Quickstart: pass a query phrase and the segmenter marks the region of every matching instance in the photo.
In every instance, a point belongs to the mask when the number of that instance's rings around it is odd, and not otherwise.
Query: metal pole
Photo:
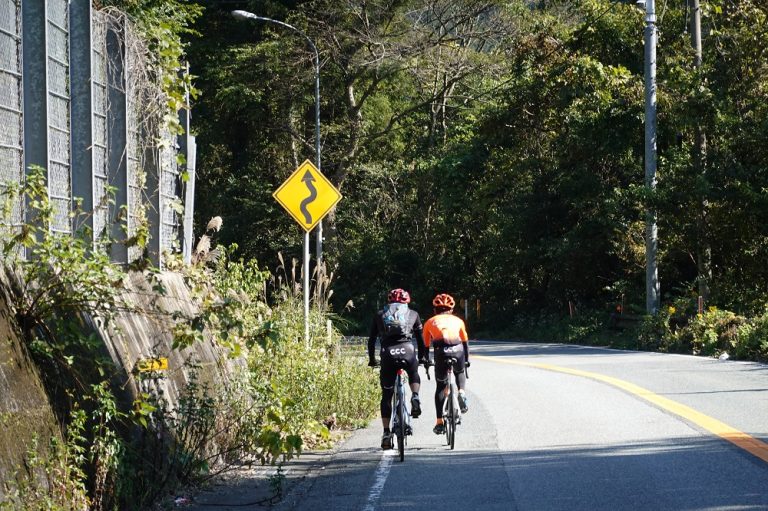
[[[80,128],[71,130],[73,211],[77,200],[81,200],[81,207],[83,212],[94,212],[75,219],[75,231],[85,225],[88,229],[88,243],[95,250],[98,233],[94,232],[94,222],[101,197],[95,197],[94,153],[97,149],[93,128],[94,108],[94,95],[93,88],[97,85],[93,70],[94,43],[92,39],[93,27],[93,10],[91,2],[75,2],[70,5],[70,54],[72,58],[70,68],[71,98],[70,113],[72,125]]]
[[[315,128],[316,166],[319,171],[321,168],[321,150],[320,127],[320,71],[319,54],[314,44],[309,41],[315,53]],[[317,224],[316,233],[316,251],[317,279],[319,284],[324,276],[323,265],[323,223],[322,220]]]
[[[701,11],[700,0],[692,0],[691,5],[691,12],[692,16],[691,23],[691,31],[692,45],[695,52],[694,63],[694,67],[697,68],[701,67],[702,63],[702,55],[701,22]]]
[[[231,13],[236,19],[250,19],[268,22],[280,25],[296,32],[306,40],[314,54],[315,72],[315,124],[316,168],[320,170],[321,143],[320,138],[320,72],[319,53],[312,39],[299,29],[287,23],[269,18],[256,15],[250,12],[241,10],[236,10]],[[309,343],[309,240],[310,233],[306,232],[304,238],[304,308],[305,342]],[[320,265],[322,257],[322,221],[317,225],[317,252],[318,280],[320,276]]]
[[[655,0],[646,0],[645,55],[645,185],[649,192],[655,192],[657,181],[656,177],[657,161],[656,114],[657,105],[656,88],[656,45],[657,39],[655,5]],[[652,206],[648,206],[646,214],[646,312],[655,316],[659,309],[659,301],[660,289],[658,277],[657,259],[658,237],[656,212]]]
[[[309,270],[309,252],[310,236],[308,231],[304,233],[303,255],[304,259],[303,263],[304,285],[303,295],[304,305],[304,332],[305,342],[308,348],[309,346]]]

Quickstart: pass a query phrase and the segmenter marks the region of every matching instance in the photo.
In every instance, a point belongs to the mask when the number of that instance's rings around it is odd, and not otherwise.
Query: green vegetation
[[[572,317],[548,313],[517,315],[507,326],[503,331],[495,330],[492,335],[482,331],[475,334],[478,338],[486,338],[494,336],[498,338],[542,342],[557,342],[610,347],[624,349],[638,349],[638,328],[640,324],[631,324],[621,328],[612,327],[610,314],[599,311],[590,311],[583,314],[577,314]]]
[[[204,264],[178,269],[186,275],[199,309],[195,316],[134,308],[121,296],[126,292],[127,275],[118,267],[112,266],[103,252],[91,249],[84,232],[73,236],[58,234],[49,229],[53,212],[45,184],[45,169],[33,169],[21,188],[11,187],[6,195],[6,211],[24,199],[36,221],[3,235],[4,270],[15,276],[11,305],[37,365],[43,370],[46,389],[59,414],[62,442],[53,437],[49,446],[30,445],[25,463],[5,485],[3,509],[143,509],[180,486],[198,483],[241,463],[279,463],[301,453],[306,446],[323,447],[330,441],[329,428],[349,428],[365,424],[375,411],[376,375],[361,364],[360,357],[341,349],[339,333],[327,328],[326,314],[314,306],[309,341],[303,341],[303,317],[296,282],[284,282],[259,269],[255,262],[231,261],[224,255],[212,269]],[[88,326],[90,317],[107,330],[116,313],[155,316],[174,326],[174,346],[179,349],[210,340],[227,349],[241,370],[224,381],[205,382],[194,359],[187,362],[188,380],[175,405],[151,381],[163,376],[151,372],[134,375],[148,390],[140,394],[129,409],[116,401],[114,379],[119,370],[106,352],[102,338]],[[145,274],[159,296],[167,293],[154,269]],[[266,287],[270,280],[275,284],[268,305]],[[19,257],[23,245],[27,258]]]
[[[178,112],[189,107],[187,96],[197,97],[198,91],[193,85],[191,76],[185,64],[185,44],[182,37],[197,34],[191,27],[202,12],[202,6],[186,0],[102,0],[102,8],[114,7],[127,14],[138,30],[146,47],[147,65],[162,95],[161,105],[164,110],[163,121],[172,134],[183,134],[183,129],[178,120]]]
[[[256,14],[289,22],[312,37],[320,50],[323,169],[345,196],[326,224],[326,254],[330,267],[338,269],[333,304],[337,312],[351,299],[356,307],[347,314],[351,332],[358,333],[386,289],[406,286],[423,314],[429,311],[429,298],[438,290],[482,300],[483,315],[476,329],[499,335],[514,328],[514,318],[537,315],[570,320],[568,302],[575,304],[580,314],[604,324],[623,295],[627,312],[644,310],[644,220],[647,207],[658,210],[660,283],[665,308],[681,297],[704,295],[706,305],[747,317],[760,316],[766,303],[766,191],[768,187],[765,111],[768,73],[764,67],[768,12],[761,2],[703,2],[703,66],[695,69],[684,1],[659,5],[658,90],[658,189],[651,195],[643,187],[643,13],[633,6],[605,0],[487,1],[440,0],[373,3],[315,1],[305,2],[242,2]],[[238,244],[241,256],[269,262],[278,251],[299,258],[302,236],[270,195],[301,160],[313,154],[313,75],[305,40],[290,31],[268,23],[236,21],[225,9],[210,4],[195,26],[201,37],[191,39],[189,55],[201,96],[195,105],[199,147],[199,189],[207,200],[198,204],[200,219],[220,214],[229,222],[223,240]],[[697,156],[697,132],[707,135],[704,163]]]
[[[722,310],[712,307],[701,313],[690,312],[671,306],[654,318],[647,318],[640,332],[639,339],[642,348],[675,353],[688,353],[707,356],[719,356],[726,354],[730,357],[746,360],[768,361],[768,340],[766,336],[768,324],[768,316],[766,312],[752,317],[745,317],[726,310]]]

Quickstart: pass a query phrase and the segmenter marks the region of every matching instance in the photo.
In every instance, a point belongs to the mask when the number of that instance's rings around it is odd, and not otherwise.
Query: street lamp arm
[[[262,21],[279,25],[294,31],[300,35],[306,40],[314,54],[315,88],[315,124],[316,134],[315,138],[316,162],[316,166],[319,170],[321,166],[320,115],[320,68],[319,53],[313,40],[299,29],[287,23],[274,19],[256,15],[248,11],[240,10],[234,10],[231,13],[234,18],[241,20],[251,20]],[[321,236],[322,228],[322,222],[318,227],[318,235]]]
[[[315,44],[312,39],[299,29],[285,22],[265,17],[259,16],[247,11],[239,10],[235,10],[230,13],[237,19],[242,20],[250,19],[272,23],[280,25],[296,32],[302,36],[307,42],[315,55],[316,60],[319,64],[319,54]]]

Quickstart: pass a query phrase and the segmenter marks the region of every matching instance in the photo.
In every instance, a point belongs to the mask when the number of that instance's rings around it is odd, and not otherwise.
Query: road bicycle
[[[455,439],[456,427],[461,423],[460,408],[458,401],[458,391],[455,382],[454,367],[458,360],[449,356],[445,361],[447,368],[447,380],[445,392],[445,398],[443,402],[442,419],[445,426],[445,432],[447,444],[453,450],[455,447]],[[426,366],[427,376],[430,379],[429,369],[433,364],[431,362]],[[468,379],[468,371],[465,366],[465,374]]]
[[[450,357],[445,360],[447,367],[447,383],[445,391],[445,398],[443,401],[443,408],[442,415],[445,427],[445,431],[447,443],[453,451],[455,445],[455,440],[456,428],[461,422],[458,400],[458,392],[455,383],[454,367],[458,360]]]
[[[407,377],[404,369],[400,368],[396,372],[395,387],[395,391],[392,400],[392,408],[393,412],[391,420],[391,431],[396,438],[399,458],[402,463],[404,461],[405,447],[407,443],[407,437],[412,435],[411,418],[410,412],[407,405],[406,398],[405,381]]]

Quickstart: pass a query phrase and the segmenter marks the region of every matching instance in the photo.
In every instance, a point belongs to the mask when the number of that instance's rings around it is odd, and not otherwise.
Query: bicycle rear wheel
[[[405,428],[406,430],[406,413],[404,400],[400,400],[398,404],[398,408],[397,413],[399,418],[400,426],[397,432],[397,436],[398,452],[400,461],[403,462],[404,460],[404,452],[406,441]]]
[[[444,428],[443,429],[446,439],[446,444],[450,445],[449,426],[449,412],[450,414],[449,405],[449,397],[444,394],[443,400],[444,398],[443,404],[442,415]]]
[[[448,436],[448,444],[453,451],[455,444],[456,416],[455,401],[454,393],[455,391],[452,381],[450,384],[450,389],[448,398],[449,402],[448,409],[448,415],[446,427],[446,431]]]
[[[395,406],[393,410],[395,414],[395,419],[397,426],[395,429],[399,458],[402,463],[404,460],[404,456],[406,425],[405,394],[403,387],[403,383],[399,374],[398,375],[396,381]]]

